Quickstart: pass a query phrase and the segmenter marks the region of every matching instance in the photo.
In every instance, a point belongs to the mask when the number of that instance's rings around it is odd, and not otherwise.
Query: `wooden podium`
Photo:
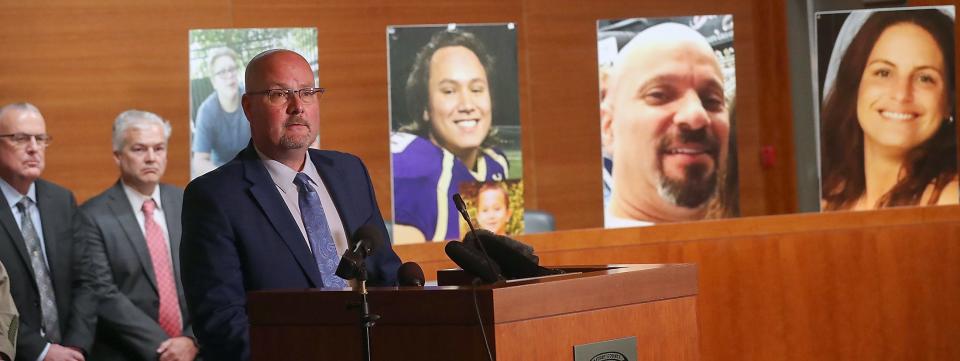
[[[446,285],[463,278],[455,270],[438,272],[440,286],[369,288],[370,311],[382,317],[371,330],[372,359],[377,361],[400,360],[488,360],[474,306],[474,293],[491,348],[498,361],[523,360],[573,361],[573,346],[633,336],[637,338],[637,352],[639,360],[699,360],[699,338],[696,306],[697,284],[696,266],[691,264],[652,264],[562,267],[568,274],[475,287]],[[251,324],[251,354],[253,360],[361,360],[361,330],[359,324],[358,293],[348,290],[285,290],[248,293],[248,312]]]

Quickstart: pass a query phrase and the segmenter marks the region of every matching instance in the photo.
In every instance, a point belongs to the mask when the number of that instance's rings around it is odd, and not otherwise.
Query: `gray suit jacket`
[[[153,266],[145,238],[120,181],[115,185],[81,205],[82,221],[79,233],[87,247],[86,264],[99,276],[102,296],[96,340],[89,360],[153,360],[157,358],[156,350],[162,342],[169,338],[158,324],[159,300]],[[160,184],[160,199],[167,225],[176,282],[184,328],[184,336],[193,337],[180,280],[179,252],[181,231],[182,190],[170,185]]]
[[[80,217],[73,194],[69,190],[38,178],[35,184],[49,271],[56,299],[63,345],[79,347],[84,350],[90,350],[94,335],[97,296],[91,289],[91,275],[82,265],[83,246],[75,241],[75,228]],[[50,340],[40,334],[41,312],[38,288],[22,235],[11,208],[4,197],[0,196],[0,260],[6,268],[10,279],[10,290],[20,314],[19,331],[16,354],[16,360],[35,361]]]

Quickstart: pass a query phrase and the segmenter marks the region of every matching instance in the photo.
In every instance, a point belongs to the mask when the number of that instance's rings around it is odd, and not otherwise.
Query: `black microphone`
[[[340,277],[348,280],[360,278],[362,280],[366,280],[366,272],[364,262],[365,258],[374,252],[384,241],[384,236],[379,227],[372,224],[364,224],[355,231],[348,243],[348,247],[342,256],[335,274]]]
[[[535,277],[560,274],[565,272],[538,266],[539,259],[534,253],[533,248],[521,242],[505,236],[498,235],[486,230],[479,230],[464,239],[464,243],[469,245],[474,244],[484,245],[490,257],[500,268],[504,277],[511,279]]]
[[[459,212],[468,225],[470,231],[476,239],[476,230],[472,222],[463,200],[459,193],[455,193],[452,197],[456,207]],[[489,254],[487,252],[483,243],[478,242],[479,248],[483,255],[489,258]]]
[[[425,278],[422,268],[415,262],[406,262],[401,265],[398,270],[399,286],[415,286],[420,287],[424,286]]]
[[[486,283],[494,283],[503,279],[500,275],[500,273],[496,266],[489,258],[482,255],[458,241],[449,241],[445,247],[445,251],[449,258],[455,262],[461,269],[479,278]]]

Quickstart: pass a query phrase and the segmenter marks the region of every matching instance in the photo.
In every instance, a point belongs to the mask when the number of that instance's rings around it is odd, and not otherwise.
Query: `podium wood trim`
[[[697,269],[693,264],[571,266],[568,271],[587,271],[550,277],[477,286],[475,292],[491,346],[495,351],[497,360],[544,359],[557,360],[572,359],[572,345],[638,335],[638,347],[673,360],[698,360],[698,330],[696,318]],[[372,287],[368,296],[371,311],[382,316],[372,331],[373,360],[396,360],[399,354],[410,360],[482,360],[486,359],[473,305],[472,286]],[[251,291],[248,295],[248,313],[251,324],[252,354],[255,360],[291,357],[311,359],[308,355],[317,355],[317,359],[359,359],[359,339],[358,310],[348,308],[359,300],[358,293],[347,289]]]

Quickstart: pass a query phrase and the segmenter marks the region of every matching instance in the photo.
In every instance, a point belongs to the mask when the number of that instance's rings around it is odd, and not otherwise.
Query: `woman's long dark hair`
[[[822,197],[825,202],[825,210],[849,209],[863,196],[866,186],[864,165],[864,135],[858,121],[856,109],[860,81],[870,53],[882,32],[892,25],[903,23],[915,24],[930,33],[935,40],[944,57],[943,61],[946,68],[945,81],[946,100],[949,104],[948,115],[953,120],[955,95],[954,90],[955,77],[954,40],[954,22],[949,16],[936,9],[903,11],[880,11],[871,15],[851,42],[839,65],[834,88],[827,96],[821,112],[821,151]],[[957,176],[957,136],[955,122],[944,119],[935,134],[925,142],[908,152],[901,171],[904,176],[877,202],[876,207],[885,207],[918,204],[924,192],[930,184],[934,185],[931,203],[936,201],[944,187]]]
[[[452,30],[440,30],[433,35],[428,43],[424,45],[417,54],[405,85],[405,97],[407,110],[408,122],[400,127],[400,131],[412,133],[428,139],[431,128],[429,121],[423,119],[423,114],[429,110],[430,97],[429,92],[430,66],[434,54],[442,48],[460,46],[467,48],[477,56],[487,75],[488,89],[491,99],[491,105],[493,100],[493,91],[494,67],[495,61],[484,45],[473,33],[459,29]],[[499,140],[496,136],[496,128],[492,127],[489,134],[485,138],[482,145],[489,147],[499,144]]]

